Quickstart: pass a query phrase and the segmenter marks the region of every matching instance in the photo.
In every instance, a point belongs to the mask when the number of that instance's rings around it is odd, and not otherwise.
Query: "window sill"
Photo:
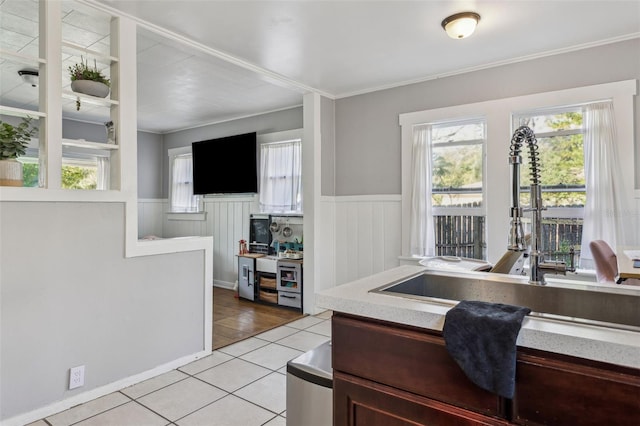
[[[206,212],[167,212],[166,215],[168,220],[173,220],[194,221],[206,221]]]

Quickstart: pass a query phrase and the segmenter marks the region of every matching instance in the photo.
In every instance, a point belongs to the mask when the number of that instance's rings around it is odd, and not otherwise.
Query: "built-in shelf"
[[[84,148],[92,149],[109,150],[115,150],[119,149],[119,145],[106,143],[95,142],[87,141],[83,139],[62,139],[62,146],[68,146]]]
[[[93,96],[88,95],[74,92],[66,90],[62,92],[62,97],[68,99],[75,100],[79,98],[84,102],[88,104],[100,106],[106,106],[106,107],[118,105],[119,101],[105,98],[100,98]]]
[[[46,113],[30,110],[0,105],[0,114],[21,117],[33,117],[44,118],[47,116]]]
[[[64,47],[79,51],[84,53],[88,57],[94,58],[103,62],[113,63],[114,62],[118,62],[119,60],[117,57],[106,55],[100,52],[93,50],[88,49],[80,45],[73,43],[64,41],[60,44]]]

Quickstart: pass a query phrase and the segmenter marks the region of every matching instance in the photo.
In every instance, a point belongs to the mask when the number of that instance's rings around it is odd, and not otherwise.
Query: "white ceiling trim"
[[[640,38],[640,32],[626,35],[573,46],[514,58],[473,67],[466,68],[451,72],[433,75],[424,77],[366,89],[334,95],[333,99],[341,99],[350,97],[404,86],[443,78],[496,67],[557,55],[609,44]]]
[[[169,39],[186,45],[207,54],[245,69],[265,76],[280,82],[287,86],[288,88],[295,89],[304,93],[314,92],[331,99],[335,99],[335,95],[323,91],[301,83],[275,72],[265,69],[254,64],[219,50],[207,46],[164,28],[148,22],[101,3],[91,0],[76,0],[80,2],[115,16],[121,16],[130,19],[146,29]]]
[[[272,113],[298,108],[303,106],[302,104],[293,106],[256,113],[254,114],[249,114],[242,116],[235,116],[232,118],[208,122],[192,126],[185,127],[168,131],[157,132],[149,131],[148,132],[163,134],[169,134],[187,130],[189,130],[209,126],[239,120]],[[145,130],[139,129],[143,131]]]

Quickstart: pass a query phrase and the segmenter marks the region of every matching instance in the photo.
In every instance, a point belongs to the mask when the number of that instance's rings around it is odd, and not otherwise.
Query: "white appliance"
[[[286,426],[331,426],[333,422],[333,378],[331,356],[331,340],[287,362],[286,414]]]
[[[253,301],[255,298],[256,289],[255,284],[255,259],[253,258],[240,256],[238,259],[239,272],[238,277],[238,293],[239,297]]]

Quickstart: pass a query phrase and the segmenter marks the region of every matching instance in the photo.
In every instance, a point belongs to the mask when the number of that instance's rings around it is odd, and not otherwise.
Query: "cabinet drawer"
[[[262,288],[276,289],[276,279],[267,277],[261,275],[259,281],[259,286]]]
[[[278,291],[278,304],[283,306],[287,306],[291,307],[300,308],[302,307],[302,299],[300,293],[295,293],[282,291]]]
[[[263,301],[276,304],[277,302],[278,304],[278,295],[276,292],[267,290],[260,290],[259,295],[261,301]]]
[[[380,322],[373,322],[369,319],[361,320],[356,317],[334,314],[332,318],[333,362],[333,371],[339,371],[407,391],[412,393],[491,416],[505,416],[498,396],[482,389],[472,383],[448,353],[442,337],[432,332]]]

